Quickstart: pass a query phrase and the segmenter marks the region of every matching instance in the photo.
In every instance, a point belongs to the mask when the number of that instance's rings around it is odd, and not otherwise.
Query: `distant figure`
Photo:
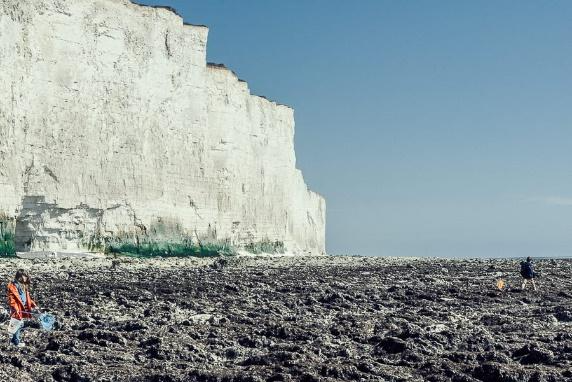
[[[25,345],[21,340],[21,334],[26,325],[26,321],[24,319],[32,318],[32,311],[37,308],[36,303],[30,298],[29,288],[31,280],[28,274],[20,268],[16,273],[14,280],[7,285],[7,294],[8,304],[10,308],[10,314],[11,318],[8,330],[10,336],[10,343],[15,346],[24,347]]]
[[[521,262],[521,269],[520,273],[523,278],[522,289],[524,290],[526,286],[529,281],[532,283],[533,288],[535,291],[537,290],[534,279],[537,275],[534,271],[534,265],[532,261],[531,257],[527,257],[526,261]]]

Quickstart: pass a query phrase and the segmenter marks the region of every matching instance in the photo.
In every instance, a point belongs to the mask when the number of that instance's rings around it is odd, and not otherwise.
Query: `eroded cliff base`
[[[560,260],[539,261],[536,266],[543,273],[538,292],[520,290],[518,260],[397,260],[362,258],[239,257],[228,260],[111,260],[44,262],[6,261],[0,262],[0,276],[7,281],[18,266],[30,269],[35,285],[32,293],[44,308],[52,310],[60,319],[60,327],[50,334],[32,328],[25,334],[26,348],[16,350],[0,340],[0,380],[45,381],[453,381],[572,381],[572,309],[570,298],[572,261]],[[508,281],[506,292],[496,291],[495,280],[500,277]]]

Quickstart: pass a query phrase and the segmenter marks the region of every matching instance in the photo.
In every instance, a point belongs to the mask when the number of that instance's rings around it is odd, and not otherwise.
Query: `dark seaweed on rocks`
[[[572,381],[572,333],[570,289],[572,261],[538,261],[537,266],[545,272],[538,292],[520,290],[518,260],[409,260],[325,257],[321,258],[265,257],[204,259],[135,259],[80,261],[0,261],[0,277],[8,281],[17,267],[28,268],[34,278],[33,296],[60,319],[54,332],[41,332],[37,325],[23,335],[28,347],[15,349],[0,341],[0,381],[250,381]],[[508,287],[502,291],[495,288],[498,277],[506,281]],[[9,319],[5,311],[0,311],[3,323]]]

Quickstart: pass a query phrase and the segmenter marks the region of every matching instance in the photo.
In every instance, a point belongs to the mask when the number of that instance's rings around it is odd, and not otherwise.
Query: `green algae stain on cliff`
[[[261,241],[247,244],[244,248],[247,252],[254,254],[284,254],[286,251],[283,241],[273,241],[266,239]]]
[[[186,243],[151,242],[137,244],[131,243],[113,244],[108,247],[106,252],[116,254],[139,257],[208,257],[231,256],[235,255],[236,253],[233,247],[224,244],[216,243],[203,244],[199,245],[188,242]]]
[[[16,252],[15,250],[14,233],[14,219],[10,218],[4,213],[0,213],[0,257],[14,257]]]
[[[216,239],[216,237],[205,237],[201,239],[195,230],[185,230],[183,226],[174,219],[158,218],[147,227],[141,224],[135,225],[133,230],[112,233],[97,230],[89,234],[83,234],[79,246],[91,252],[100,252],[108,254],[143,258],[160,257],[194,257],[203,258],[210,257],[233,256],[238,254],[240,250],[253,254],[281,254],[286,252],[284,242],[265,239],[240,245],[233,242],[230,238],[224,239]]]

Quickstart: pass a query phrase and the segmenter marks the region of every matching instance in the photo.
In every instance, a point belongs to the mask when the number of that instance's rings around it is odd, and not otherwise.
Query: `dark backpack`
[[[533,266],[531,262],[522,261],[520,265],[521,265],[521,272],[522,277],[527,278],[533,278],[534,275]]]

